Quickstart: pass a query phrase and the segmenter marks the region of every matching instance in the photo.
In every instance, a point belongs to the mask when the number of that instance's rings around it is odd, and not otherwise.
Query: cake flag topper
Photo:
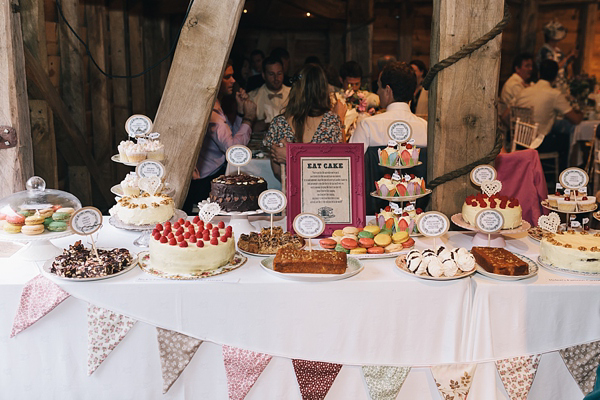
[[[27,282],[22,291],[20,302],[13,324],[10,336],[11,338],[29,327],[50,312],[70,295],[49,279],[41,275],[38,275]]]
[[[209,202],[204,202],[199,204],[200,208],[198,216],[205,224],[211,222],[214,217],[220,213],[221,209],[220,205],[216,203],[208,201]]]
[[[451,365],[446,365],[432,366],[431,370],[439,391],[444,399],[466,400],[472,383],[473,376],[476,370],[477,364],[453,364]]]
[[[227,379],[228,391],[230,400],[243,400],[269,363],[273,359],[271,355],[265,354],[223,345],[222,350]]]
[[[488,181],[482,182],[481,187],[482,192],[488,196],[489,197],[499,193],[502,189],[502,183],[498,180],[491,180],[493,181]]]
[[[145,192],[146,192],[153,196],[161,190],[162,186],[162,180],[157,175],[152,177],[140,177],[138,183],[139,188]]]
[[[538,366],[540,361],[541,355],[532,355],[530,356],[524,356],[501,360],[496,361],[496,366],[510,400],[516,400],[527,399],[530,390],[537,371]]]
[[[549,215],[543,215],[538,218],[538,227],[542,229],[553,233],[557,232],[560,225],[560,218],[558,214],[552,211]]]
[[[293,359],[292,362],[303,400],[308,399],[324,399],[342,367],[342,364],[337,364],[322,362]]]
[[[97,306],[88,303],[87,317],[88,329],[88,358],[87,362],[88,368],[88,376],[92,374],[108,356],[112,351],[122,340],[137,321],[131,318]]]
[[[600,357],[600,340],[595,342],[574,346],[559,350],[561,356],[567,368],[585,396],[594,390],[596,379],[596,374],[598,366],[598,360]]]
[[[163,395],[167,392],[183,371],[187,366],[195,354],[202,342],[201,340],[173,331],[157,327],[157,335],[161,365],[161,369],[163,380]]]
[[[377,366],[362,366],[363,374],[369,390],[370,398],[374,400],[395,400],[400,390],[410,371],[411,367]]]

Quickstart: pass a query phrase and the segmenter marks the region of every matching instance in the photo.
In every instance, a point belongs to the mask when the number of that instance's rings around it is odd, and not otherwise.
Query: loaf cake
[[[258,199],[259,195],[267,189],[267,183],[263,178],[242,174],[237,175],[222,175],[212,180],[211,184],[210,201],[219,204],[222,210],[228,212],[232,211],[239,212],[254,211],[259,210]]]
[[[471,251],[477,263],[488,272],[496,274],[513,276],[524,275],[528,273],[528,264],[512,253],[503,248],[481,247],[473,247]]]
[[[346,253],[340,252],[296,250],[290,247],[285,247],[278,250],[273,262],[273,269],[278,272],[285,273],[304,273],[327,274],[341,274],[345,273],[347,265],[347,258]]]

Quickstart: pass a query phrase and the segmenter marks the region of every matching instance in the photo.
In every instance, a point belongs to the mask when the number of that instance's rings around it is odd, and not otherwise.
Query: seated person
[[[307,64],[300,71],[292,85],[287,104],[283,114],[276,116],[272,121],[263,143],[271,152],[271,166],[276,177],[281,180],[281,165],[286,163],[286,146],[287,142],[306,143],[337,143],[341,141],[342,135],[342,121],[345,116],[346,110],[345,103],[337,102],[332,110],[330,97],[328,91],[328,83],[325,73],[321,67],[315,64]]]
[[[427,74],[428,70],[424,62],[420,60],[412,60],[409,64],[415,72],[417,80],[417,87],[414,95],[410,105],[411,112],[417,115],[428,115],[428,91],[422,87],[422,82],[424,78]]]
[[[183,209],[186,213],[190,214],[197,203],[208,198],[211,187],[210,182],[215,178],[225,173],[227,163],[225,153],[230,146],[237,145],[247,145],[250,140],[252,130],[251,128],[256,115],[256,105],[249,99],[243,89],[237,90],[236,99],[238,113],[233,124],[230,123],[221,106],[221,102],[225,96],[232,95],[235,82],[231,60],[229,60],[226,66],[204,138],[199,157],[197,161]],[[240,114],[244,115],[243,119]]]
[[[288,87],[291,87],[291,79],[289,75],[290,65],[290,54],[286,49],[281,47],[277,47],[271,51],[270,56],[271,57],[277,58],[281,60],[283,64],[283,71],[284,75],[283,84]]]
[[[515,106],[533,108],[533,121],[539,124],[537,134],[532,143],[530,148],[537,148],[539,152],[559,151],[560,169],[566,168],[571,135],[574,130],[574,126],[580,123],[583,119],[582,113],[573,109],[569,102],[559,89],[552,88],[552,84],[557,76],[559,67],[557,62],[548,59],[542,61],[540,67],[540,78],[538,82],[522,90],[514,102]],[[564,119],[556,120],[557,115],[562,115]]]
[[[513,63],[513,73],[505,83],[502,88],[500,99],[503,103],[509,107],[512,105],[522,90],[529,86],[529,80],[531,77],[533,69],[533,56],[528,53],[522,53],[516,57]]]
[[[368,147],[386,146],[389,140],[388,131],[390,124],[396,121],[405,121],[412,129],[412,137],[417,147],[427,147],[427,121],[413,114],[410,110],[409,103],[412,99],[416,88],[416,76],[412,68],[406,62],[394,62],[385,66],[378,79],[378,93],[382,108],[386,108],[385,112],[365,119],[359,123],[357,128],[350,140],[351,143],[363,143],[366,151]]]
[[[283,63],[278,59],[271,57],[267,57],[263,62],[263,76],[265,83],[259,88],[249,93],[249,98],[257,105],[257,120],[253,130],[259,132],[266,131],[273,118],[281,113],[286,104],[290,89],[289,87],[283,85]]]
[[[378,107],[380,102],[377,95],[366,90],[361,90],[362,84],[362,69],[357,61],[347,61],[340,67],[339,78],[342,87],[341,92],[344,93],[348,90],[356,92],[364,92],[367,103],[367,109]]]
[[[260,50],[256,49],[252,51],[250,57],[251,71],[250,75],[246,81],[245,90],[248,92],[252,91],[258,88],[265,83],[262,74],[262,64],[265,57],[264,53]]]

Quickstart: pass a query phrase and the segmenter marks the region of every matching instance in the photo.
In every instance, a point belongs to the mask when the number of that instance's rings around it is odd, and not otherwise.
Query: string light
[[[306,17],[310,17],[311,15],[310,11],[309,13],[308,11],[306,14]]]
[[[243,12],[245,14],[249,11],[246,9],[244,9]]]

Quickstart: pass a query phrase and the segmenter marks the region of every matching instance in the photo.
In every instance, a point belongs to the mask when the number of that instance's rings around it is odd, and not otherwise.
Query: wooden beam
[[[398,31],[398,61],[410,62],[412,58],[412,47],[414,23],[412,3],[407,2],[403,2],[401,6]]]
[[[338,0],[281,0],[282,2],[295,7],[301,10],[324,18],[336,20],[346,20],[346,8],[350,6],[346,2]]]
[[[521,6],[521,15],[519,37],[519,46],[520,52],[527,52],[535,55],[536,45],[536,37],[538,28],[537,23],[539,12],[539,0],[524,0]]]
[[[580,72],[591,74],[592,67],[593,63],[595,35],[596,33],[596,22],[598,15],[598,6],[597,2],[592,4],[588,4],[582,7],[582,11],[580,14],[580,31],[578,37],[580,42],[578,47],[582,50],[577,61],[579,65]]]
[[[348,0],[348,5],[346,35],[346,61],[355,60],[361,65],[363,73],[363,77],[370,81],[372,73],[373,21],[374,23],[374,0]]]
[[[429,93],[428,158],[428,180],[432,179],[459,168],[488,154],[494,148],[496,129],[496,103],[500,65],[501,35],[457,63],[441,71],[434,80]],[[434,0],[431,49],[431,61],[432,65],[456,52],[466,44],[477,39],[489,31],[503,16],[504,0]],[[434,190],[431,204],[432,208],[449,216],[459,212],[466,196],[476,192],[467,175],[441,185]]]
[[[330,25],[329,21],[325,19],[317,17],[313,18],[297,17],[286,17],[285,19],[267,18],[266,19],[259,16],[253,16],[244,14],[240,22],[240,28],[249,29],[259,29],[281,31],[305,31],[328,30]]]
[[[141,73],[144,69],[143,32],[142,23],[143,3],[139,2],[130,10],[128,15],[129,29],[129,43],[130,75]],[[145,80],[144,75],[136,78],[130,79],[132,112],[134,114],[146,114],[145,91]]]
[[[0,150],[0,199],[25,188],[25,182],[34,174],[32,142],[27,97],[26,82],[23,51],[24,51],[21,24],[21,17],[18,11],[18,4],[6,0],[0,2],[0,125],[12,126],[17,131],[17,146]]]
[[[46,101],[42,100],[29,100],[31,123],[35,173],[46,181],[46,187],[51,188],[58,189],[57,153],[56,146],[55,133],[53,127],[53,116]]]
[[[78,153],[83,160],[89,172],[99,188],[104,199],[109,203],[114,202],[114,196],[110,191],[98,166],[87,146],[82,133],[71,115],[69,108],[62,100],[41,66],[29,51],[25,48],[25,67],[27,78],[37,89],[40,96],[45,99],[54,113],[55,117],[61,120],[64,131],[57,131],[57,135],[64,134],[71,144],[69,148],[72,151]]]
[[[181,207],[186,197],[193,170],[198,158],[223,71],[236,34],[237,27],[244,4],[244,0],[208,0],[194,2],[181,33],[167,82],[155,120],[155,130],[161,133],[161,138],[164,142],[167,167],[167,181],[179,189],[175,196],[176,206]]]
[[[145,13],[143,20],[143,43],[144,59],[146,66],[154,65],[168,53],[170,48],[169,43],[167,22],[163,16]],[[165,60],[157,67],[148,72],[144,77],[145,81],[145,87],[153,89],[146,92],[146,115],[153,119],[159,106],[168,75],[168,71],[170,66],[170,60]]]

